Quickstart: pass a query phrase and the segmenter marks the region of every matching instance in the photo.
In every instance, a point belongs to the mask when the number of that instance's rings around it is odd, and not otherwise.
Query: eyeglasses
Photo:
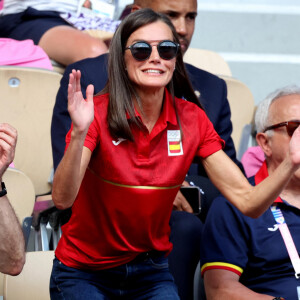
[[[152,52],[152,46],[148,43],[144,41],[139,41],[126,48],[125,49],[125,50],[130,49],[131,52],[133,57],[138,61],[143,61],[147,60],[150,56]],[[157,44],[157,49],[159,54],[162,59],[166,60],[170,60],[176,57],[178,50],[180,45],[172,41],[168,40],[164,40]]]
[[[296,129],[297,129],[300,124],[300,121],[296,120],[291,120],[293,121],[288,121],[280,123],[267,127],[263,132],[285,126],[287,130],[288,135],[291,137]]]

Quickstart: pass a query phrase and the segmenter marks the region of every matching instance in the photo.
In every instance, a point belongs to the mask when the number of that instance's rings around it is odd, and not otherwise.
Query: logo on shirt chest
[[[278,228],[278,224],[274,224],[273,227],[269,227],[268,230],[272,232],[276,231],[277,229],[278,231],[279,226]]]
[[[167,133],[168,154],[168,156],[176,156],[183,155],[183,149],[182,145],[181,138],[180,130],[168,130]]]
[[[119,137],[117,141],[113,140],[112,141],[112,142],[114,146],[118,146],[121,142],[125,141],[127,139],[120,138]]]

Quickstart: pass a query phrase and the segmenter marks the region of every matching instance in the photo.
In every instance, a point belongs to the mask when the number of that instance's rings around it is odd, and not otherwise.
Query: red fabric
[[[89,166],[72,209],[72,215],[70,220],[63,228],[63,234],[56,251],[56,256],[65,264],[71,267],[80,268],[102,269],[117,266],[128,262],[135,258],[139,253],[154,250],[169,252],[172,248],[169,238],[170,229],[169,222],[173,201],[195,156],[205,157],[221,149],[224,143],[216,133],[204,112],[193,104],[184,100],[176,99],[177,109],[183,131],[182,145],[183,155],[168,155],[168,132],[179,130],[171,96],[166,92],[163,110],[151,133],[147,134],[136,126],[132,126],[135,142],[112,139],[107,126],[107,117],[108,95],[94,97],[95,109],[95,118],[89,129],[86,139],[85,144],[93,153]],[[70,130],[66,139],[68,145],[70,141]]]

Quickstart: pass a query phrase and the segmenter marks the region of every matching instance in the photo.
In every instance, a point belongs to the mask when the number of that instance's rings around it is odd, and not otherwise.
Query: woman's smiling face
[[[145,41],[152,46],[152,51],[150,57],[144,61],[137,61],[132,55],[130,49],[126,50],[124,55],[125,63],[129,79],[133,82],[136,87],[144,91],[148,89],[152,90],[163,89],[170,81],[173,75],[176,62],[176,57],[170,60],[165,60],[161,58],[156,47],[158,43],[165,40],[169,40],[173,41],[173,35],[171,29],[164,23],[158,20],[157,22],[141,27],[131,34],[127,41],[126,48],[139,41]]]

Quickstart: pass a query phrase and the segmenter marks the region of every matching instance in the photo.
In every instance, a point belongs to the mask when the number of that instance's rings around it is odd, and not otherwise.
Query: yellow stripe
[[[219,262],[215,262],[211,263],[207,263],[205,264],[201,267],[201,271],[203,271],[205,268],[213,266],[221,266],[237,270],[238,272],[243,273],[243,269],[235,265],[227,263]]]
[[[149,186],[136,186],[121,184],[117,183],[107,180],[106,180],[102,178],[92,170],[89,167],[88,170],[101,180],[107,183],[111,184],[115,186],[128,188],[139,189],[157,190],[165,190],[177,188],[181,186],[181,184],[173,186],[167,187]]]
[[[169,149],[172,150],[180,150],[180,144],[176,144],[178,145],[169,145]]]

